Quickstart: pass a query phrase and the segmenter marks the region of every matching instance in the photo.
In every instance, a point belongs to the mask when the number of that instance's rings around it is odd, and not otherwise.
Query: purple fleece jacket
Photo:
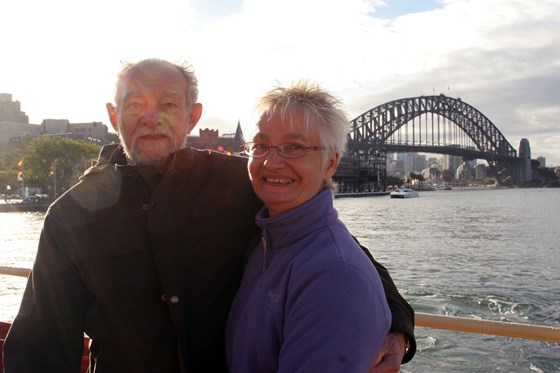
[[[269,217],[265,207],[257,215],[256,221],[262,230],[262,238],[251,254],[239,289],[230,310],[226,335],[227,362],[230,372],[367,372],[383,342],[391,324],[391,315],[377,271],[339,219],[329,190],[324,190],[307,202],[281,215]]]

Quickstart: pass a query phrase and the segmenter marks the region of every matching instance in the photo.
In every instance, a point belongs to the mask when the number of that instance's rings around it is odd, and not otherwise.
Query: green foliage
[[[455,175],[453,171],[448,169],[442,171],[442,178],[444,181],[449,183],[455,179]]]
[[[536,168],[536,176],[535,185],[539,186],[550,187],[560,187],[560,181],[558,177],[554,171],[550,168]]]
[[[399,187],[404,184],[404,179],[400,178],[396,176],[389,175],[386,179],[387,186],[393,185]]]
[[[21,184],[17,179],[19,171],[18,163],[22,158],[23,154],[23,150],[19,148],[15,148],[10,151],[7,149],[3,149],[0,153],[0,193],[14,193],[15,191]],[[6,188],[10,186],[11,190],[9,192]]]
[[[120,140],[117,134],[112,132],[108,132],[107,137],[108,143],[119,143],[120,141]]]
[[[90,166],[91,160],[95,159],[101,148],[97,145],[78,140],[54,136],[41,136],[30,142],[25,148],[23,153],[25,170],[24,175],[24,181],[26,186],[33,187],[38,187],[52,195],[52,188],[55,184],[54,176],[56,176],[56,188],[58,194],[68,189],[79,180],[79,176]],[[55,162],[56,168],[56,173],[53,167],[53,162]]]

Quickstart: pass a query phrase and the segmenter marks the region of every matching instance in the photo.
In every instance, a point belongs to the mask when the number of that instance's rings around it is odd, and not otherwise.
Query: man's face
[[[186,90],[186,80],[174,66],[163,63],[141,63],[131,68],[123,81],[119,85],[119,94],[116,111],[111,114],[111,107],[108,108],[112,123],[118,133],[127,156],[132,163],[140,164],[161,165],[169,155],[185,146],[186,138],[198,120],[198,115],[194,121],[191,112],[191,108],[187,107]]]

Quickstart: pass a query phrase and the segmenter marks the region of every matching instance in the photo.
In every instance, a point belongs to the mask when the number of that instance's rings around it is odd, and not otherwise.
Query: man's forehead
[[[118,99],[122,100],[132,96],[174,96],[184,98],[186,94],[186,87],[179,81],[169,80],[165,80],[146,82],[136,79],[125,79],[120,84]]]
[[[185,96],[184,90],[180,90],[175,88],[171,88],[164,86],[160,87],[156,86],[152,86],[148,87],[144,86],[133,86],[125,85],[120,92],[120,99],[126,99],[127,97],[138,96],[175,96],[181,98]]]
[[[119,100],[132,95],[158,94],[164,94],[185,96],[186,92],[186,82],[184,77],[175,67],[158,64],[151,64],[146,66],[141,65],[132,67],[126,74],[119,83]]]

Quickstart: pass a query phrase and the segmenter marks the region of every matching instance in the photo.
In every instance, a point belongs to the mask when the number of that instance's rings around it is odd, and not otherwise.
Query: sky
[[[220,135],[235,132],[238,121],[244,126],[252,125],[254,104],[259,96],[274,85],[287,84],[302,78],[316,81],[342,99],[350,119],[386,102],[401,98],[444,93],[470,104],[490,119],[516,150],[522,137],[530,141],[532,158],[545,157],[547,166],[560,166],[560,0],[209,0],[106,0],[86,1],[64,0],[20,0],[0,2],[0,93],[10,93],[29,117],[30,123],[39,124],[45,119],[67,119],[71,122],[102,122],[110,126],[104,104],[113,101],[115,81],[122,62],[154,57],[192,63],[198,77],[203,114],[197,128],[219,129]]]

